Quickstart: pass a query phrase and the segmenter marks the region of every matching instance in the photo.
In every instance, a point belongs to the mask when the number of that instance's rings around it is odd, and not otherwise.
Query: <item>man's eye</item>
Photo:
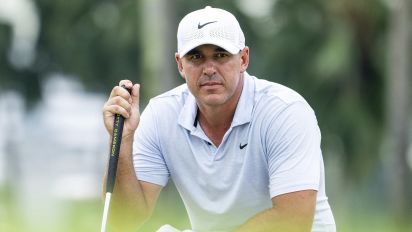
[[[197,60],[201,58],[200,54],[190,54],[188,57],[189,60]]]
[[[217,53],[215,56],[218,58],[223,58],[228,56],[228,54],[226,53],[221,52],[223,53]]]

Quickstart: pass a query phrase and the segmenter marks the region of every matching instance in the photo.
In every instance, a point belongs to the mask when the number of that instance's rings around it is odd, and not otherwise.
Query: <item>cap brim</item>
[[[200,39],[189,42],[191,43],[186,44],[185,48],[183,48],[178,52],[180,57],[182,57],[188,53],[191,50],[199,46],[207,44],[215,45],[222,48],[232,54],[237,54],[242,48],[235,46],[229,41],[225,41],[221,39],[215,39],[208,38],[204,39]]]

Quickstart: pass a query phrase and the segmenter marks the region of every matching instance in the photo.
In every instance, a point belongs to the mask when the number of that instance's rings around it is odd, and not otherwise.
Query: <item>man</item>
[[[301,96],[287,87],[250,76],[246,71],[249,60],[249,49],[245,44],[245,38],[237,20],[231,13],[217,8],[208,7],[188,14],[180,22],[177,33],[178,51],[175,55],[178,69],[186,83],[151,100],[140,118],[139,111],[139,85],[126,80],[120,82],[132,91],[131,95],[122,87],[114,87],[103,109],[105,126],[111,135],[114,114],[120,114],[126,117],[115,189],[112,196],[110,224],[119,231],[134,231],[150,217],[160,192],[170,178],[174,181],[187,210],[193,231],[335,231],[335,223],[325,193],[323,160],[320,148],[320,134],[314,112]]]

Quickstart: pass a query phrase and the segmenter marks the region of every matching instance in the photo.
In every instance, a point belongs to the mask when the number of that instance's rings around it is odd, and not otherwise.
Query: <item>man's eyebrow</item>
[[[186,53],[186,55],[190,55],[199,54],[202,52],[196,48],[195,48],[191,50]],[[216,52],[227,52],[228,54],[228,51],[223,48],[219,47],[217,47],[213,50]]]
[[[191,50],[186,53],[188,55],[199,54],[200,52],[195,48]]]
[[[215,51],[220,52],[228,52],[228,51],[220,47],[216,47]]]

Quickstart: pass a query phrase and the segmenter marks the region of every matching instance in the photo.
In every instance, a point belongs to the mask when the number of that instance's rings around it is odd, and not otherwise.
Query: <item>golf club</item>
[[[112,140],[110,148],[110,155],[108,169],[107,178],[106,191],[104,209],[102,223],[101,228],[101,232],[106,232],[106,227],[109,210],[111,195],[113,191],[115,183],[117,168],[118,161],[122,135],[124,122],[124,117],[119,114],[116,114],[114,120],[113,129]],[[122,87],[131,92],[131,90],[122,85]]]

